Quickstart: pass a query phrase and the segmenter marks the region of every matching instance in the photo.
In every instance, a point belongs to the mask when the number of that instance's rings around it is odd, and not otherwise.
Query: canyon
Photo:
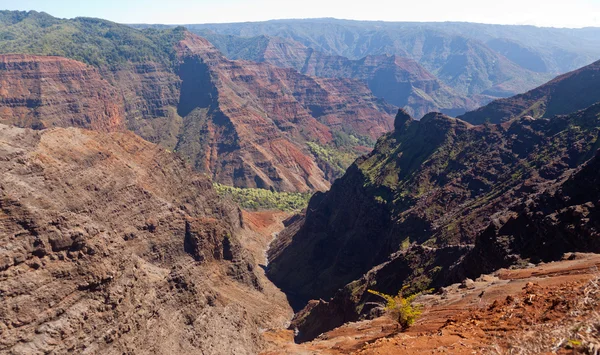
[[[439,80],[414,60],[396,55],[370,55],[358,60],[352,60],[345,57],[328,55],[305,46],[293,40],[276,37],[263,36],[247,39],[239,38],[233,39],[229,36],[219,35],[209,31],[198,31],[231,59],[243,59],[268,63],[285,68],[294,68],[302,74],[319,77],[348,78],[356,79],[366,83],[375,96],[404,109],[415,117],[420,118],[429,112],[436,111],[457,115],[474,109],[490,100],[487,96],[480,96],[469,98],[461,95]]]
[[[38,353],[367,354],[578,351],[600,351],[600,287],[596,266],[600,265],[600,98],[597,93],[599,61],[589,64],[600,46],[589,31],[448,23],[421,25],[343,21],[327,19],[191,26],[124,25],[93,18],[59,19],[44,13],[0,11],[0,105],[0,352],[20,354]],[[388,294],[411,300],[423,313],[410,328],[391,318]],[[273,200],[293,196],[295,203],[276,209],[249,199],[261,195]],[[585,65],[535,88],[550,76]],[[532,33],[551,47],[544,49],[529,38]]]

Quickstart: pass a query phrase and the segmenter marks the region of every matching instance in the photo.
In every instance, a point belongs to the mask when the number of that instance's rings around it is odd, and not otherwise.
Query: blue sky
[[[463,21],[508,24],[526,24],[557,27],[571,27],[600,26],[600,0],[467,0],[413,0],[409,1],[397,0],[307,0],[299,1],[277,0],[256,0],[250,1],[234,0],[103,0],[0,0],[0,9],[45,11],[57,17],[69,18],[79,16],[99,17],[122,23],[165,23],[172,24],[259,21],[271,19],[330,17],[363,20],[408,21]]]

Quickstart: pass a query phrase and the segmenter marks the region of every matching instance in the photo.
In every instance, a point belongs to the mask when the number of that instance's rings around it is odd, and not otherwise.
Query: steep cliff
[[[175,155],[128,132],[108,134],[71,128],[35,131],[0,125],[0,299],[0,352],[22,353],[65,352],[117,353],[130,352],[220,354],[224,353],[256,354],[262,346],[259,329],[277,326],[285,322],[290,313],[284,296],[265,280],[258,266],[259,259],[246,248],[258,237],[244,227],[238,208],[218,198],[207,178],[194,173]]]
[[[460,118],[474,124],[479,124],[487,122],[498,123],[525,116],[531,116],[535,118],[550,117],[560,114],[566,114],[583,109],[595,103],[600,101],[600,60],[587,66],[560,76],[541,86],[523,94],[508,98],[494,101],[489,104],[474,111],[463,114]]]
[[[206,40],[189,33],[185,40],[179,44],[178,51],[182,63],[179,69],[182,85],[178,113],[183,119],[184,131],[175,149],[192,159],[199,170],[211,173],[217,181],[238,186],[270,188],[291,191],[324,190],[330,185],[325,175],[306,146],[306,142],[315,142],[321,145],[332,144],[336,132],[371,141],[392,128],[392,106],[375,98],[363,83],[346,79],[328,79],[314,78],[300,74],[294,70],[278,68],[270,64],[228,60]]]
[[[404,265],[417,248],[430,248],[444,254],[446,250],[454,256],[441,264],[417,256],[416,268],[389,273],[407,276],[393,279],[396,290],[383,290],[394,293],[406,282],[416,290],[445,283],[449,266],[469,250],[459,246],[473,244],[479,232],[487,227],[493,214],[504,211],[515,201],[525,199],[543,190],[593,156],[598,147],[600,106],[596,105],[586,110],[569,115],[537,120],[526,118],[501,125],[473,126],[463,121],[436,114],[427,115],[420,121],[415,121],[403,112],[398,113],[394,132],[381,137],[372,153],[356,161],[342,178],[335,182],[329,192],[317,195],[311,199],[304,219],[297,222],[281,234],[282,239],[271,252],[268,274],[274,282],[296,299],[296,307],[309,299],[330,297],[345,284],[358,279],[371,268],[392,259],[391,265]],[[351,293],[360,299],[362,294]]]
[[[71,126],[87,128],[107,132],[125,129],[125,112],[123,102],[117,90],[104,80],[96,69],[80,62],[59,57],[52,57],[25,55],[0,55],[0,123],[39,128],[50,127],[66,127]]]

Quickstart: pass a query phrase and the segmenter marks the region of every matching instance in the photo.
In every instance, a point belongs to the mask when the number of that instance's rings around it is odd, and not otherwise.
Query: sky
[[[422,0],[405,1],[401,0],[304,0],[300,1],[278,0],[83,0],[0,0],[0,9],[44,11],[56,17],[67,18],[81,16],[102,18],[121,23],[147,23],[180,24],[261,21],[272,19],[333,17],[343,19],[395,21],[461,21],[500,24],[524,24],[549,27],[584,27],[591,26],[600,27],[600,0]]]

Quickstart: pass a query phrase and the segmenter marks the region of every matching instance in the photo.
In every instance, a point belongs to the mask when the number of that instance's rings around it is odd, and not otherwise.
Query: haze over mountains
[[[528,90],[548,80],[550,75],[566,72],[588,64],[596,60],[600,51],[599,29],[553,29],[528,26],[511,26],[458,23],[405,23],[371,22],[322,19],[318,20],[286,20],[255,23],[191,25],[186,26],[193,31],[207,29],[220,34],[249,37],[265,35],[295,40],[306,46],[328,54],[345,56],[351,59],[360,59],[370,55],[394,54],[415,60],[445,83],[464,95],[482,94],[497,97],[504,97]]]
[[[0,11],[0,301],[0,353],[55,353],[341,354],[353,351],[374,355],[377,343],[386,342],[390,353],[410,353],[407,346],[421,338],[443,340],[458,313],[476,310],[511,326],[478,327],[483,318],[471,319],[472,331],[449,335],[453,345],[426,344],[426,351],[455,350],[477,332],[479,342],[464,351],[514,350],[515,336],[540,333],[538,326],[575,341],[557,345],[577,352],[596,347],[600,319],[592,319],[600,308],[600,292],[591,272],[569,269],[570,265],[600,266],[598,257],[577,253],[600,253],[600,29],[577,30],[459,23],[386,23],[325,19],[189,26],[123,25],[95,18],[59,19],[44,13]],[[431,289],[438,295],[421,295],[417,301],[435,305],[443,326],[424,316],[419,334],[405,335],[394,321],[377,318],[388,311],[369,290],[403,296]],[[245,209],[217,193],[225,189],[239,192],[238,202],[262,192],[285,198],[288,192],[313,194],[304,211],[262,210],[250,202]],[[512,283],[501,279],[500,268],[532,268],[558,270],[534,281],[550,286],[526,285],[522,298]],[[473,296],[476,283],[495,287],[496,293]],[[535,307],[535,320],[510,312]],[[551,350],[555,342],[540,341],[539,349]],[[578,320],[578,327],[560,320]]]

